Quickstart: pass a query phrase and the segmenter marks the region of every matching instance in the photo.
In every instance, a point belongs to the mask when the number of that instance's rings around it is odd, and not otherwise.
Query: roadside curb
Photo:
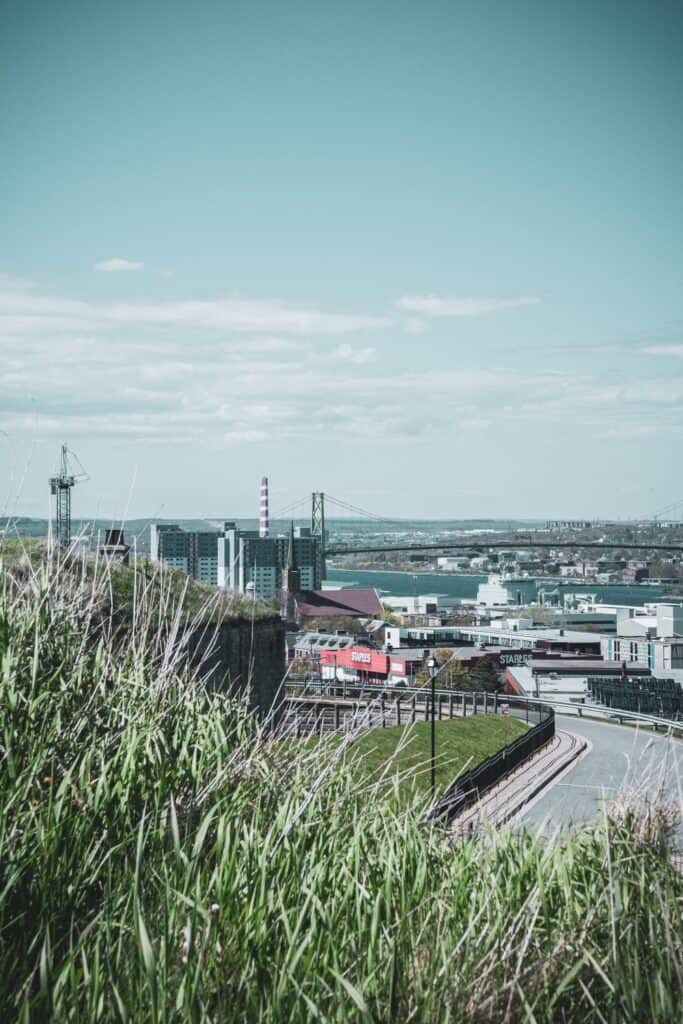
[[[587,753],[590,746],[589,742],[584,738],[563,730],[558,730],[553,741],[489,792],[485,793],[477,803],[468,808],[451,823],[450,829],[456,834],[468,834],[484,823],[499,826],[514,817],[529,806],[543,792],[573,766],[577,759]]]

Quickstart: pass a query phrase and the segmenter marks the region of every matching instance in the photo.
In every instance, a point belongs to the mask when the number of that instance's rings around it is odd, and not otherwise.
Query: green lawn
[[[377,729],[361,734],[350,747],[350,755],[354,760],[358,759],[357,773],[369,781],[375,781],[383,771],[392,776],[399,775],[402,794],[408,796],[412,791],[426,792],[430,785],[430,723],[420,722],[411,726]],[[528,727],[516,719],[490,715],[436,722],[436,774],[437,790],[442,791],[462,772],[470,769],[524,733]]]

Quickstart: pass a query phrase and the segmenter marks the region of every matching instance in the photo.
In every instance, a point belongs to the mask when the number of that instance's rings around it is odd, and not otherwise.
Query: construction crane
[[[66,444],[62,444],[61,457],[58,475],[49,478],[50,490],[51,495],[55,496],[55,506],[56,542],[59,547],[66,550],[70,547],[71,539],[71,490],[76,483],[90,479],[89,475],[85,472],[76,455],[68,449]],[[80,471],[76,472],[71,471],[69,456],[73,458],[77,464]]]

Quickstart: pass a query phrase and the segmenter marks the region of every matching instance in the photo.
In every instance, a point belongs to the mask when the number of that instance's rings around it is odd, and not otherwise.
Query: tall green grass
[[[507,833],[458,842],[424,823],[424,796],[399,809],[392,771],[361,787],[338,746],[283,743],[266,731],[235,701],[204,688],[200,674],[184,667],[182,611],[169,603],[162,608],[172,639],[159,643],[160,602],[146,603],[142,585],[127,634],[96,613],[109,582],[106,573],[80,576],[52,564],[14,578],[4,573],[0,610],[0,1020],[63,1022],[393,1021],[678,1021],[683,1009],[682,884],[661,819],[628,806],[593,829],[551,844]]]

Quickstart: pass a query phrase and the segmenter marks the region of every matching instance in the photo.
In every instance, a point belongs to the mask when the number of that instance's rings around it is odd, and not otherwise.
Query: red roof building
[[[314,618],[338,616],[349,616],[367,618],[375,618],[382,613],[382,606],[377,592],[373,589],[339,589],[337,590],[306,590],[299,592],[296,596],[296,605],[299,618]]]

